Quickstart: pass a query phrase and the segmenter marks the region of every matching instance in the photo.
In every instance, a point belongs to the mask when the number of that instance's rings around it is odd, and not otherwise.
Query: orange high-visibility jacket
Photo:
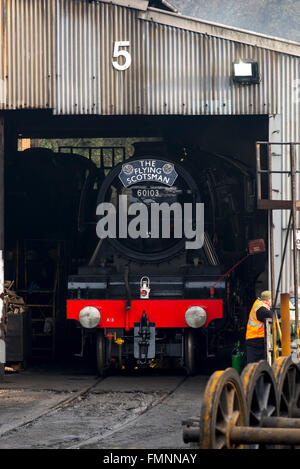
[[[265,307],[265,308],[269,309],[267,305],[262,301],[258,298],[253,304],[249,314],[249,317],[247,325],[246,336],[246,340],[251,339],[260,338],[264,338],[265,332],[264,323],[260,321],[258,321],[256,314],[257,310],[261,307]]]

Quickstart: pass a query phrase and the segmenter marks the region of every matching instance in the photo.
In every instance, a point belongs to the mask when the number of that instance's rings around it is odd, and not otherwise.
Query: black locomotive
[[[254,216],[253,181],[252,172],[239,162],[223,157],[183,160],[173,157],[143,153],[114,167],[99,185],[97,195],[93,192],[94,184],[93,176],[86,185],[85,201],[91,200],[89,193],[94,193],[94,226],[86,246],[94,246],[89,262],[79,268],[77,274],[70,276],[68,282],[67,318],[80,322],[86,336],[95,335],[98,369],[100,373],[113,363],[123,366],[127,364],[156,366],[166,358],[182,364],[192,373],[209,356],[215,355],[229,346],[243,333],[248,295],[253,295],[255,280],[264,267],[264,258],[254,264],[250,259],[227,278],[221,275],[245,254],[249,235],[258,234],[259,222]],[[197,208],[201,203],[204,208],[204,226],[201,246],[187,250],[187,231],[196,234]],[[187,220],[181,215],[187,206],[190,210]],[[168,215],[164,221],[165,213],[159,207],[165,207]],[[167,236],[162,231],[164,222]],[[157,210],[153,216],[153,206]]]

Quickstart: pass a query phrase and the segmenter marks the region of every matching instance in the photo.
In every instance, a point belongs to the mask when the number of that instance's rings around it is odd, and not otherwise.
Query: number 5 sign
[[[130,43],[129,41],[117,41],[114,43],[113,58],[117,59],[120,57],[124,57],[126,61],[122,64],[121,64],[116,60],[113,61],[112,64],[115,69],[120,71],[125,70],[129,68],[131,64],[131,57],[130,53],[126,50],[119,49],[122,47],[129,47]]]

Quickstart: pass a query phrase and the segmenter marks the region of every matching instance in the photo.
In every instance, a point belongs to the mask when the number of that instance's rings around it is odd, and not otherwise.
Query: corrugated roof
[[[281,38],[274,36],[270,36],[259,33],[208,21],[179,14],[169,11],[162,11],[153,7],[149,6],[147,10],[139,14],[139,19],[145,20],[179,28],[193,32],[204,34],[215,37],[229,40],[245,44],[259,47],[295,56],[300,56],[300,43]]]
[[[178,13],[178,11],[169,1],[165,0],[101,0],[103,2],[136,9],[144,11],[149,7],[154,7],[160,10],[165,10],[170,11],[174,13]],[[89,3],[99,3],[98,0],[85,0]]]
[[[263,34],[201,19],[183,15],[167,0],[99,0],[103,3],[108,3],[126,7],[133,8],[142,12],[139,16],[139,19],[146,20],[187,30],[204,34],[245,44],[259,47],[296,56],[300,56],[300,43],[283,38]],[[86,0],[91,4],[96,0]]]
[[[149,3],[149,7],[154,7],[165,10],[172,11],[176,13],[178,13],[178,9],[174,7],[171,3],[166,0],[150,0]]]

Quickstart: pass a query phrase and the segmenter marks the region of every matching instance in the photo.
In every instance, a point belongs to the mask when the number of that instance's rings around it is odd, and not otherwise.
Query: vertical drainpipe
[[[6,359],[5,334],[4,327],[4,116],[0,114],[0,381],[4,379],[4,366]]]

